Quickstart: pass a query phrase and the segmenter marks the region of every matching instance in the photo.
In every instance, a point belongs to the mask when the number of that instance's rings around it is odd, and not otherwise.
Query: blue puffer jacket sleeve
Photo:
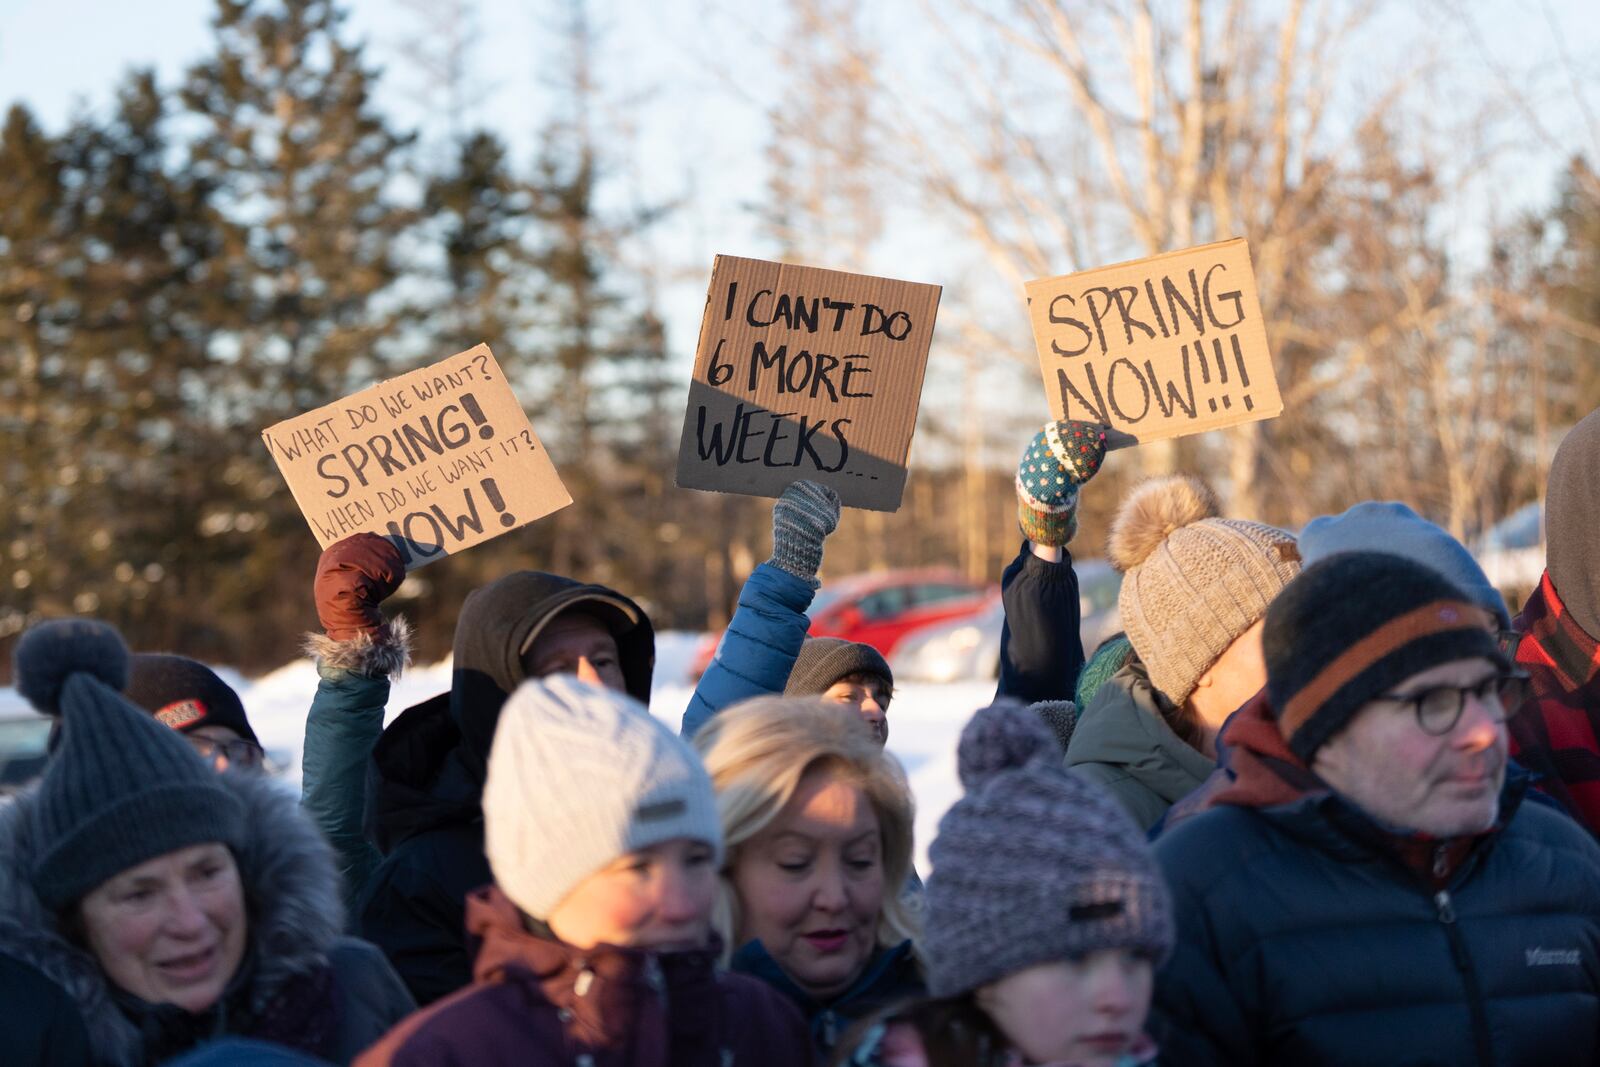
[[[1069,553],[1063,549],[1061,562],[1050,562],[1035,555],[1026,539],[1016,559],[1006,569],[1001,580],[1005,619],[1001,635],[998,695],[1031,704],[1043,700],[1073,700],[1077,679],[1085,661],[1080,631],[1081,609],[1078,580]]]
[[[768,563],[762,563],[752,572],[741,590],[736,611],[710,665],[701,677],[683,718],[681,734],[688,738],[719,711],[749,697],[782,693],[810,625],[806,613],[815,594],[809,583]]]

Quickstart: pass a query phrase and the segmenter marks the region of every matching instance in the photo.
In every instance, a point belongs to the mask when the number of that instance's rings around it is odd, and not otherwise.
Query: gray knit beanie
[[[1204,483],[1189,477],[1167,477],[1146,482],[1133,491],[1115,516],[1108,546],[1109,559],[1123,575],[1118,604],[1124,630],[1155,688],[1177,707],[1185,703],[1200,678],[1241,635],[1263,617],[1278,592],[1300,572],[1300,555],[1293,534],[1261,523],[1218,518],[1215,497]]]
[[[482,799],[486,852],[498,886],[526,914],[542,920],[583,880],[629,852],[681,837],[710,843],[721,865],[722,832],[712,783],[696,752],[628,695],[590,686],[567,675],[523,682],[504,705],[494,737]]]
[[[871,646],[835,637],[808,637],[804,641],[784,689],[784,696],[821,695],[842,678],[859,673],[881,678],[888,690],[893,689],[893,674],[883,655]]]
[[[59,912],[118,873],[175,850],[216,841],[237,849],[245,834],[244,807],[183,738],[128,701],[120,692],[127,682],[129,655],[119,635],[110,626],[89,620],[69,619],[43,623],[29,630],[17,644],[15,665],[18,690],[41,712],[61,717],[62,739],[32,798],[32,822],[40,856],[33,873],[33,885],[43,905]]]
[[[1327,557],[1344,552],[1380,552],[1412,560],[1436,570],[1496,618],[1501,630],[1512,627],[1503,595],[1495,588],[1468,549],[1442,528],[1424,518],[1402,502],[1363,501],[1336,516],[1320,516],[1307,524],[1297,539],[1305,568]]]
[[[918,946],[927,968],[929,991],[935,997],[955,996],[1025,968],[1102,949],[1125,948],[1147,951],[1159,961],[1171,950],[1174,934],[1167,892],[1142,833],[1106,793],[1066,772],[1058,744],[1037,712],[1016,704],[998,704],[980,711],[962,732],[957,765],[966,793],[943,817],[929,854],[933,867],[924,894],[924,930]]]

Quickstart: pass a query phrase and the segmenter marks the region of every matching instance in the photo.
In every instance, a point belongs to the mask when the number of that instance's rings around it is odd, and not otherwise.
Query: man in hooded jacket
[[[1600,413],[1597,409],[1582,420],[1565,436],[1551,464],[1545,499],[1547,565],[1539,586],[1512,625],[1522,635],[1515,651],[1516,664],[1532,677],[1532,701],[1511,727],[1512,755],[1540,776],[1537,785],[1567,808],[1593,834],[1600,835]]]
[[[567,673],[648,702],[654,663],[654,633],[649,619],[634,601],[608,588],[542,572],[524,571],[507,575],[469,594],[462,606],[455,633],[451,690],[406,710],[383,733],[372,751],[365,803],[367,836],[383,856],[357,896],[356,925],[363,937],[382,948],[421,1006],[471,984],[473,960],[464,923],[466,895],[493,880],[484,851],[481,799],[489,751],[502,705],[524,679]]]

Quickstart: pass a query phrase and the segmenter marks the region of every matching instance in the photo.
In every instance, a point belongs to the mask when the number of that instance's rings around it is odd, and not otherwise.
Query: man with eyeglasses
[[[178,731],[218,772],[232,767],[252,771],[262,770],[264,762],[263,750],[249,722],[238,694],[208,667],[196,661],[177,655],[141,653],[131,656],[126,696],[136,705],[150,712],[157,720]]]
[[[1600,848],[1576,823],[1550,808],[1522,803],[1528,775],[1508,773],[1507,722],[1525,696],[1526,679],[1502,652],[1488,614],[1436,571],[1399,556],[1357,551],[1326,557],[1287,585],[1267,613],[1264,641],[1268,686],[1229,730],[1235,779],[1202,812],[1164,834],[1155,850],[1173,894],[1178,933],[1175,955],[1156,977],[1155,1016],[1164,1062],[1189,1065],[1403,1064],[1587,1065],[1595,1062],[1600,974]]]

